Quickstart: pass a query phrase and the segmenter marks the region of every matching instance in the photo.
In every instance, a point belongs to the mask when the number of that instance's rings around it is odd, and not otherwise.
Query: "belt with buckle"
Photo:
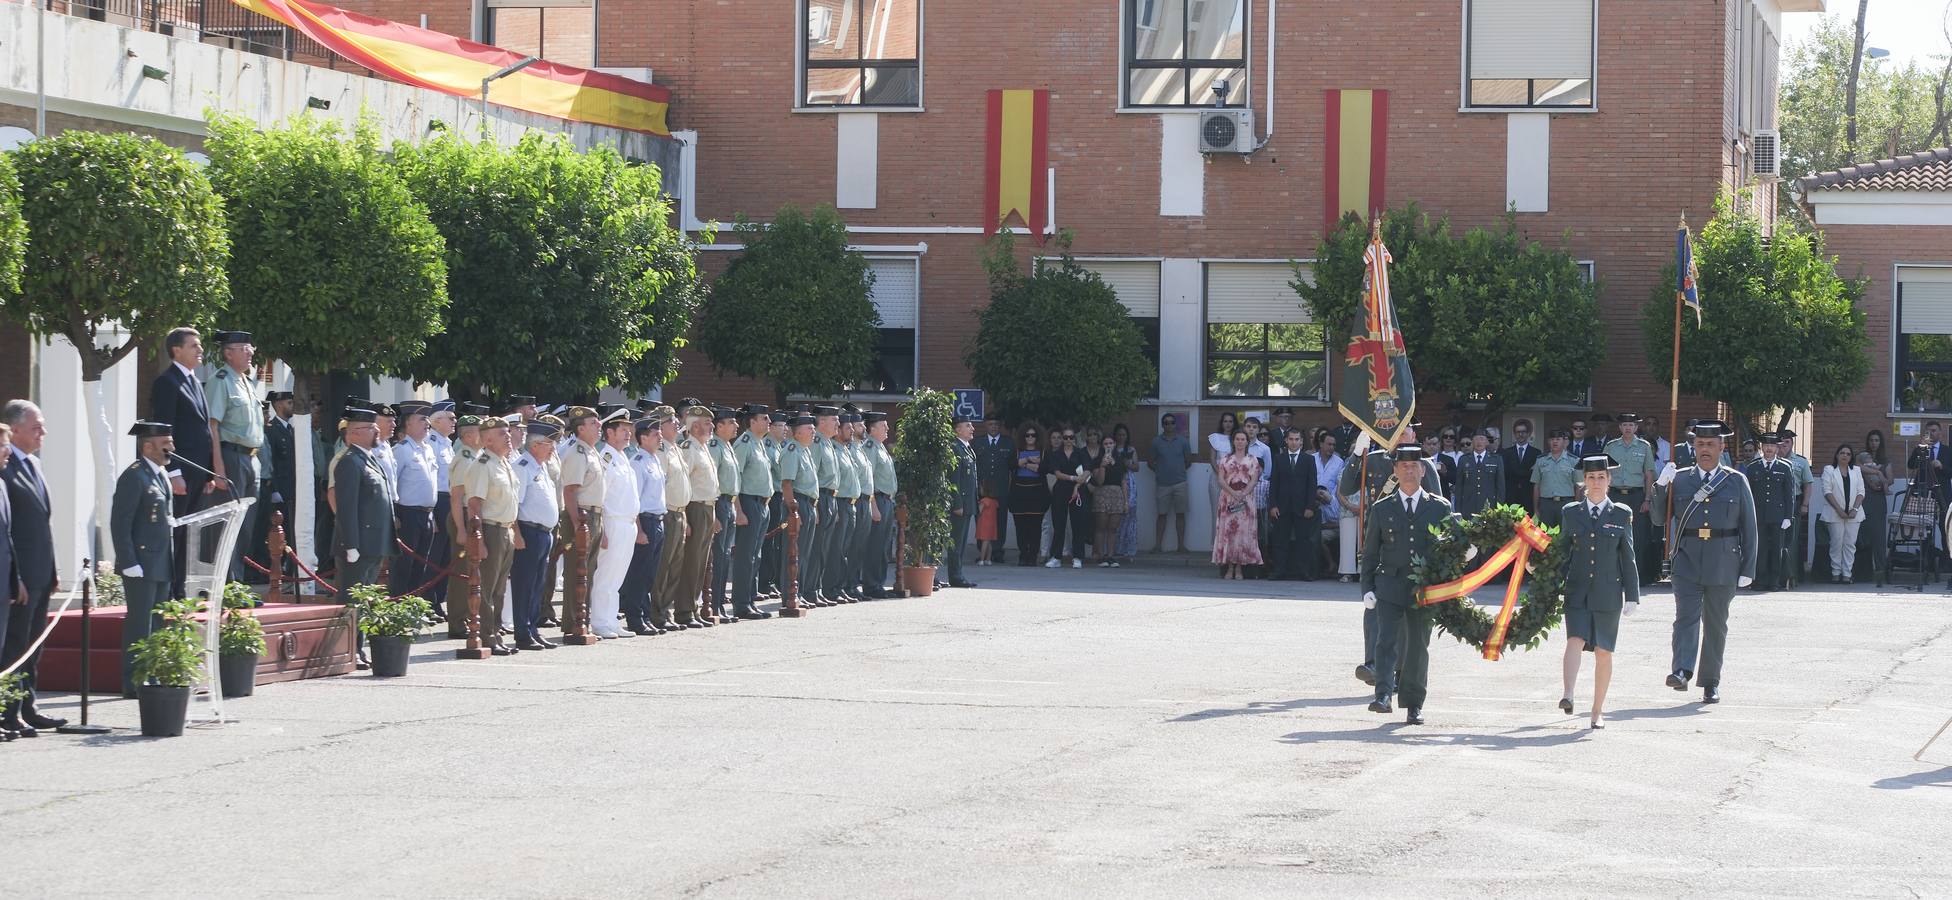
[[[1684,536],[1693,537],[1704,540],[1716,538],[1738,537],[1741,533],[1739,529],[1727,528],[1690,528],[1684,530]]]
[[[231,442],[224,441],[220,443],[223,448],[231,449],[248,456],[254,456],[259,452],[259,448],[245,446]]]

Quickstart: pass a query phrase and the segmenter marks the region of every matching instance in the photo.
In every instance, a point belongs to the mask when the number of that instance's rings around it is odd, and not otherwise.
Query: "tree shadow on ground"
[[[1409,726],[1399,721],[1364,730],[1295,732],[1279,738],[1282,743],[1299,744],[1340,742],[1396,744],[1406,746],[1460,746],[1502,751],[1556,746],[1576,743],[1588,738],[1590,730],[1582,727],[1570,730],[1545,726],[1528,726],[1492,734],[1431,731],[1428,726]]]
[[[1240,716],[1275,714],[1324,707],[1360,707],[1372,699],[1373,695],[1365,694],[1353,697],[1321,698],[1300,698],[1283,701],[1254,701],[1238,707],[1207,709],[1186,714],[1168,721],[1175,722],[1192,722]]]
[[[1952,765],[1933,771],[1885,778],[1873,783],[1873,787],[1886,790],[1905,790],[1918,787],[1952,787]]]

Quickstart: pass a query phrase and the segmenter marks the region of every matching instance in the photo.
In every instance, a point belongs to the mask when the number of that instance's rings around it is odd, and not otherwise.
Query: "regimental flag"
[[[1372,219],[1372,235],[1365,255],[1365,288],[1361,320],[1354,325],[1345,354],[1345,371],[1341,379],[1337,406],[1342,415],[1362,429],[1378,447],[1394,449],[1404,429],[1414,420],[1416,397],[1403,339],[1395,319],[1388,278],[1388,266],[1393,260],[1382,240],[1379,216]]]
[[[1345,212],[1353,212],[1364,218],[1372,218],[1385,204],[1388,92],[1381,90],[1328,90],[1326,94],[1324,194],[1324,230],[1332,230]]]
[[[987,133],[985,159],[984,234],[993,234],[1013,212],[1022,220],[1036,242],[1043,243],[1046,220],[1047,192],[1046,171],[1049,92],[1044,90],[991,90],[987,92]]]
[[[231,0],[238,5],[292,27],[347,60],[405,83],[461,97],[480,98],[482,79],[522,60],[525,55],[433,31],[367,16],[307,0]],[[597,71],[540,60],[492,84],[490,98],[494,104],[577,122],[585,122],[668,137],[667,112],[671,93],[666,88]]]
[[[1693,255],[1691,235],[1684,216],[1678,225],[1676,238],[1677,296],[1681,303],[1693,311],[1697,318],[1697,328],[1701,327],[1702,308],[1698,291],[1698,272]]]

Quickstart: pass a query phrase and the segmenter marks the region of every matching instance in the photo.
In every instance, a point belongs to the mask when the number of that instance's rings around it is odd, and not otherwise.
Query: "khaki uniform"
[[[476,454],[474,463],[467,469],[465,487],[470,498],[480,498],[480,528],[484,552],[477,574],[481,597],[481,633],[484,644],[498,645],[503,602],[507,592],[514,553],[514,528],[522,486],[509,460],[486,449]]]
[[[606,486],[605,468],[596,448],[577,439],[570,443],[562,458],[560,482],[564,490],[565,580],[563,625],[565,634],[584,635],[589,633],[589,591],[599,549],[598,545]],[[572,485],[578,488],[573,504],[582,510],[582,521],[579,526],[571,514],[568,490]]]

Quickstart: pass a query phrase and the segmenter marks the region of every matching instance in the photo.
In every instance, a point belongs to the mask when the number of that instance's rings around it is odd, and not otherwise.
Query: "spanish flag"
[[[285,24],[350,61],[404,83],[461,97],[480,98],[482,79],[525,58],[521,54],[421,28],[358,14],[309,0],[232,0],[235,4]],[[603,125],[668,137],[667,112],[671,93],[666,88],[591,70],[541,60],[493,84],[490,100],[499,105],[572,121]]]
[[[1038,243],[1044,241],[1047,183],[1044,175],[1047,160],[1048,90],[990,90],[987,94],[987,138],[985,162],[985,183],[984,234],[991,235],[1015,212]]]
[[[1331,231],[1345,212],[1353,212],[1366,219],[1385,206],[1385,189],[1388,92],[1379,90],[1328,90],[1326,96],[1324,194],[1324,227]]]

